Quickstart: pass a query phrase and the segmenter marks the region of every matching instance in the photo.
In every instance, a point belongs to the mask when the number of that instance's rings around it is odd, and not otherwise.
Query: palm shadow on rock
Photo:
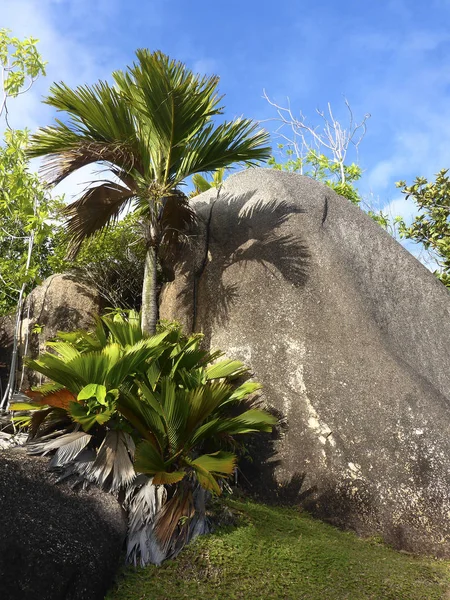
[[[273,408],[265,409],[278,419],[278,425],[269,433],[249,434],[243,438],[243,446],[244,450],[240,455],[236,479],[237,487],[256,500],[269,504],[291,506],[303,506],[317,490],[315,486],[305,487],[306,472],[297,472],[285,480],[281,480],[276,476],[276,472],[282,461],[279,456],[279,441],[287,433],[289,425],[281,412]]]
[[[248,295],[248,281],[255,281],[254,293],[256,298],[267,277],[284,280],[297,287],[302,287],[308,279],[310,252],[299,234],[286,233],[283,227],[292,215],[305,211],[282,200],[268,202],[258,199],[256,190],[241,195],[217,194],[217,198],[207,203],[198,202],[195,208],[198,215],[197,229],[190,245],[178,253],[177,279],[180,283],[175,283],[176,295],[175,303],[188,318],[187,327],[193,331],[202,331],[205,336],[205,343],[209,344],[212,332],[217,325],[224,327],[228,322],[231,308],[238,303],[243,293],[243,282],[246,281]]]

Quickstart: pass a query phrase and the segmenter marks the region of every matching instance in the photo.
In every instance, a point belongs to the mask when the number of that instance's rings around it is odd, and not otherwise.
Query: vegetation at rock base
[[[199,538],[183,551],[175,561],[171,561],[158,568],[126,569],[119,575],[115,586],[107,596],[107,600],[178,600],[192,598],[199,600],[222,600],[226,598],[244,600],[445,600],[450,588],[450,564],[397,552],[374,540],[357,538],[353,533],[343,532],[294,509],[269,507],[251,502],[228,501],[229,507],[240,514],[240,521],[237,527],[223,529],[213,534]]]
[[[145,259],[145,244],[141,236],[138,217],[136,214],[129,214],[103,232],[98,232],[83,242],[77,255],[73,260],[68,260],[67,255],[69,244],[68,234],[64,227],[59,228],[54,237],[54,250],[47,260],[48,266],[52,273],[59,273],[70,272],[93,288],[97,290],[103,299],[105,307],[113,307],[140,310]]]
[[[14,417],[15,423],[30,430],[27,449],[30,454],[55,453],[49,466],[63,477],[74,476],[79,483],[90,482],[123,498],[123,505],[129,515],[127,558],[132,562],[160,564],[165,558],[175,556],[190,539],[209,530],[204,511],[208,495],[220,495],[222,481],[232,475],[237,461],[235,436],[261,431],[270,432],[277,419],[259,407],[255,395],[261,385],[249,381],[236,385],[231,382],[248,372],[240,361],[219,360],[220,352],[211,353],[200,348],[201,335],[184,336],[178,326],[166,325],[153,337],[142,331],[138,312],[130,311],[126,317],[117,310],[113,315],[100,318],[94,332],[79,331],[58,334],[58,340],[47,343],[52,352],[43,352],[37,360],[27,360],[27,365],[50,380],[11,405],[11,411],[30,411]]]

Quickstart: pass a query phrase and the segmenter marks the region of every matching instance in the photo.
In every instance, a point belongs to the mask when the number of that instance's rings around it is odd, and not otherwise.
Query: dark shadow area
[[[13,346],[13,339],[14,317],[7,315],[9,316],[0,317],[0,400],[3,396],[3,393],[6,388],[8,380]]]
[[[228,268],[237,264],[243,265],[242,277],[246,277],[246,270],[255,264],[262,266],[271,277],[282,279],[297,287],[302,287],[308,279],[310,252],[300,236],[282,232],[282,228],[292,215],[306,211],[286,202],[276,200],[268,202],[255,198],[256,190],[237,196],[222,194],[207,207],[200,207],[199,223],[190,249],[180,251],[177,256],[179,263],[178,273],[190,282],[180,291],[178,296],[185,309],[193,312],[193,331],[201,329],[205,335],[205,341],[208,342],[212,328],[216,325],[226,325],[231,307],[240,300],[240,281],[224,282],[224,275]],[[199,301],[201,295],[201,308]]]
[[[257,500],[268,504],[289,506],[300,505],[316,491],[315,487],[303,489],[306,473],[295,473],[289,480],[281,481],[276,477],[276,471],[281,462],[278,452],[278,443],[280,439],[287,431],[288,425],[280,412],[273,408],[268,411],[279,419],[279,424],[273,428],[272,433],[261,433],[245,436],[243,443],[243,450],[240,454],[236,484],[237,489]]]
[[[67,485],[56,486],[53,477],[46,473],[47,460],[28,458],[22,450],[10,450],[2,454],[0,462],[0,485],[3,492],[0,499],[0,509],[7,525],[0,536],[0,597],[9,600],[28,600],[41,598],[51,600],[91,600],[103,598],[115,575],[126,530],[126,522],[117,503],[107,495],[95,489],[88,492],[76,493]]]

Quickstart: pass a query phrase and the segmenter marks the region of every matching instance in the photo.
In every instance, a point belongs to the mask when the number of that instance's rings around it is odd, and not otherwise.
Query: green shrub
[[[129,513],[128,559],[134,562],[157,563],[175,554],[193,537],[208,530],[205,514],[206,494],[220,495],[222,481],[233,473],[237,458],[233,451],[234,435],[260,431],[271,431],[276,419],[256,406],[255,393],[261,388],[258,383],[248,381],[239,385],[232,383],[248,371],[241,362],[225,359],[217,362],[221,352],[210,353],[200,348],[201,335],[184,336],[178,326],[165,326],[153,337],[142,332],[138,312],[116,312],[100,319],[94,332],[79,331],[58,334],[58,340],[48,343],[51,350],[26,363],[51,381],[28,393],[30,402],[15,402],[12,410],[31,410],[28,423],[30,430],[29,453],[40,454],[56,451],[49,465],[61,472],[61,477],[73,475],[81,482],[94,483],[119,496]]]

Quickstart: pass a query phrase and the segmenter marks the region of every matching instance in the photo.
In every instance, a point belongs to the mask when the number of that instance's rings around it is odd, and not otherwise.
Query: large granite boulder
[[[77,329],[84,329],[92,327],[101,307],[101,299],[97,291],[93,289],[70,274],[55,274],[43,281],[41,285],[35,288],[27,298],[23,313],[20,336],[20,356],[27,356],[35,358],[45,349],[46,341],[52,339],[58,331],[71,331]],[[38,384],[38,379],[26,369],[22,387]]]
[[[304,176],[254,168],[230,177],[218,194],[216,189],[198,196],[194,206],[200,218],[199,234],[178,269],[176,281],[166,286],[161,297],[161,317],[181,320],[189,330],[204,331],[207,344],[245,362],[264,387],[266,401],[285,418],[286,425],[275,445],[276,455],[258,480],[269,483],[267,471],[272,465],[277,483],[293,478],[303,483],[303,504],[315,514],[334,523],[367,534],[379,533],[396,548],[450,557],[450,368],[450,295],[448,290],[424,267],[363,212],[325,186]]]
[[[87,490],[73,490],[68,482],[55,485],[55,476],[47,471],[48,458],[26,456],[24,449],[0,451],[0,513],[2,517],[2,532],[0,538],[0,597],[9,600],[98,600],[103,598],[114,577],[119,561],[127,529],[127,521],[120,505],[112,496],[94,488]]]

